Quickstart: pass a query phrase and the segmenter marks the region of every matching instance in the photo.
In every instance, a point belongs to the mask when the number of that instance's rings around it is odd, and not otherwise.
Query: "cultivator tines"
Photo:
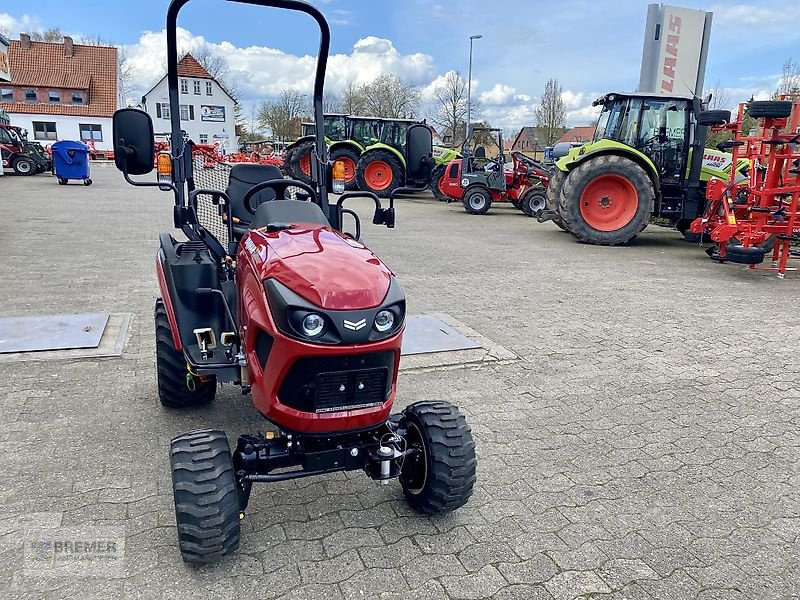
[[[728,181],[711,178],[706,189],[707,207],[704,215],[693,222],[690,229],[695,234],[708,234],[717,247],[707,251],[714,260],[746,264],[755,269],[777,270],[779,277],[783,278],[786,271],[798,269],[786,267],[789,258],[794,256],[793,243],[800,242],[800,215],[797,210],[800,197],[800,95],[791,95],[772,101],[755,102],[740,105],[736,121],[718,128],[734,132],[733,140],[721,143],[718,149],[732,152],[731,176]],[[754,135],[742,131],[743,118],[748,114],[759,121],[760,126]],[[749,177],[740,179],[735,166],[742,157],[749,162]],[[769,267],[758,267],[770,252],[773,258]]]

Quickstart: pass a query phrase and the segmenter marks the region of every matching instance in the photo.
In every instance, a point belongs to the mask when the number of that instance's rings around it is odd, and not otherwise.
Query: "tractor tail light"
[[[342,194],[345,190],[345,183],[346,169],[343,161],[335,161],[332,170],[332,192],[336,194]]]
[[[157,177],[159,183],[172,184],[172,163],[170,154],[167,152],[160,152],[157,157],[156,165],[157,169]]]

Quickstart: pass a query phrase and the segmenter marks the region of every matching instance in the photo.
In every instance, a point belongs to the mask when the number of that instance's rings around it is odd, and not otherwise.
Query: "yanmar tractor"
[[[254,483],[281,481],[339,471],[360,470],[382,483],[397,477],[412,508],[426,514],[453,511],[468,502],[476,477],[475,449],[469,426],[458,408],[444,401],[417,402],[392,415],[406,311],[405,295],[391,270],[360,242],[358,214],[342,205],[356,196],[374,201],[373,225],[395,226],[393,197],[385,208],[374,194],[351,191],[331,200],[328,191],[343,192],[342,167],[329,163],[323,130],[322,97],[331,34],[327,22],[316,8],[298,0],[232,0],[238,3],[298,11],[311,17],[321,30],[313,93],[316,128],[311,167],[312,185],[282,177],[275,166],[251,164],[230,165],[225,190],[195,186],[223,166],[195,171],[180,124],[176,26],[179,12],[189,0],[172,0],[167,12],[168,84],[171,113],[171,154],[158,156],[158,181],[134,181],[131,177],[153,171],[153,126],[149,115],[137,109],[122,109],[114,115],[115,163],[130,184],[157,187],[174,193],[174,224],[187,237],[183,241],[163,232],[155,263],[161,297],[155,303],[156,364],[159,400],[165,407],[187,409],[213,401],[219,384],[234,384],[251,397],[256,409],[273,425],[266,433],[259,422],[230,449],[225,432],[211,428],[180,435],[172,441],[170,453],[178,537],[183,560],[192,563],[210,562],[239,548],[241,525]],[[410,175],[417,180],[428,180],[432,162],[431,131],[419,124],[408,128],[405,141]],[[356,220],[355,236],[342,233],[343,214]]]
[[[548,210],[539,220],[551,219],[585,243],[604,245],[626,244],[636,237],[651,221],[686,233],[692,221],[704,213],[706,182],[712,177],[727,179],[733,167],[745,178],[747,162],[743,161],[734,166],[729,153],[704,148],[708,126],[723,124],[730,120],[730,110],[704,110],[700,99],[692,96],[669,96],[640,93],[609,93],[595,101],[602,109],[592,141],[571,150],[557,162],[548,189]]]
[[[2,168],[12,169],[15,174],[24,176],[37,174],[52,170],[52,160],[41,145],[37,142],[29,142],[23,129],[16,126],[0,123],[0,158],[2,158]]]

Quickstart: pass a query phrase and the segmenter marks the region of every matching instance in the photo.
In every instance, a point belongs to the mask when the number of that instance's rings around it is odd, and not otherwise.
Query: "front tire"
[[[439,164],[431,172],[431,190],[435,198],[441,201],[446,202],[450,199],[439,187],[442,179],[444,179],[447,169],[448,164]]]
[[[312,182],[311,177],[311,163],[312,151],[314,147],[314,141],[307,140],[299,143],[287,153],[285,161],[285,169],[291,178],[309,184]]]
[[[36,169],[35,164],[31,161],[25,158],[20,157],[16,159],[13,163],[12,167],[16,175],[25,176],[30,176],[36,174]]]
[[[478,215],[483,215],[488,212],[492,204],[491,193],[487,188],[480,186],[474,186],[466,190],[462,202],[465,209],[469,214]]]
[[[240,518],[239,491],[227,438],[224,432],[216,430],[199,430],[172,439],[170,455],[178,539],[182,558],[186,563],[201,564],[216,560],[237,550],[240,542]]]
[[[401,470],[400,482],[409,505],[416,511],[427,514],[450,512],[466,504],[472,494],[475,481],[477,460],[470,428],[460,410],[449,402],[420,402],[410,405],[403,412],[408,447],[417,449],[416,453],[406,458]]]
[[[374,150],[363,154],[358,162],[356,174],[359,189],[363,191],[369,191],[380,197],[388,197],[394,190],[402,185],[404,177],[404,168],[398,158],[390,152],[385,150]]]
[[[596,245],[620,245],[630,243],[647,225],[654,208],[655,194],[652,181],[642,167],[628,158],[615,155],[604,155],[589,159],[572,170],[565,179],[560,191],[559,212],[567,229],[583,242]]]
[[[540,189],[532,189],[525,193],[519,203],[519,207],[523,213],[530,217],[535,217],[545,210],[547,202],[544,190]]]
[[[345,191],[351,191],[358,189],[358,184],[356,178],[356,171],[357,165],[360,155],[354,148],[348,147],[342,147],[334,150],[330,153],[330,160],[333,162],[339,160],[343,162],[345,167]]]
[[[183,352],[176,349],[163,299],[156,300],[154,312],[156,343],[156,361],[158,392],[160,402],[163,406],[171,408],[184,408],[206,404],[214,400],[216,389],[216,379],[212,377],[204,381],[200,380],[189,373]]]

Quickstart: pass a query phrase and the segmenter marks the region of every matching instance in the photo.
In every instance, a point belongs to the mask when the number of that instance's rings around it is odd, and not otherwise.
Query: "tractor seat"
[[[284,179],[278,167],[272,165],[252,164],[235,164],[230,170],[228,185],[225,191],[231,202],[231,211],[233,216],[244,222],[250,222],[253,216],[244,208],[243,199],[247,191],[257,184],[274,179]],[[276,196],[275,191],[271,189],[265,189],[255,194],[251,201],[251,206],[257,206],[261,203],[275,200]]]
[[[329,227],[329,223],[318,205],[312,202],[296,200],[274,200],[259,205],[256,210],[255,215],[251,223],[251,228],[257,228],[266,227],[271,224],[295,224],[306,223]]]

